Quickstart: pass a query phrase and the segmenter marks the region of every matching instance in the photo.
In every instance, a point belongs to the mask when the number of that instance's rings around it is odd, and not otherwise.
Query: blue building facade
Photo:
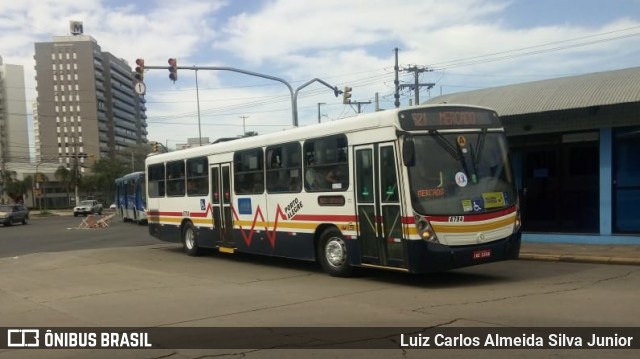
[[[500,87],[446,95],[431,99],[427,103],[466,103],[494,108],[503,119],[512,152],[512,160],[521,202],[523,222],[523,240],[541,242],[606,244],[640,244],[640,67]]]

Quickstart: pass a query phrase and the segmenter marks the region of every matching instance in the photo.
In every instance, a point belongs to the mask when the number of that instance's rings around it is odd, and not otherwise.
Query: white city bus
[[[181,242],[188,255],[197,255],[200,248],[215,248],[224,253],[241,252],[316,261],[332,276],[348,276],[355,267],[373,267],[416,273],[432,272],[490,262],[518,258],[521,238],[519,207],[504,130],[496,113],[486,108],[447,104],[419,106],[373,113],[346,119],[208,145],[164,154],[150,155],[146,161],[147,198],[149,233],[164,241]]]

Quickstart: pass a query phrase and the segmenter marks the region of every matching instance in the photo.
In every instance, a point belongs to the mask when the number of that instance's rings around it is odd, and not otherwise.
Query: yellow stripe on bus
[[[169,223],[176,224],[180,224],[184,218],[188,217],[154,217],[154,219],[148,219],[148,223],[159,224],[165,224]],[[203,224],[205,225],[212,224],[212,220],[209,218],[187,218],[195,224]]]

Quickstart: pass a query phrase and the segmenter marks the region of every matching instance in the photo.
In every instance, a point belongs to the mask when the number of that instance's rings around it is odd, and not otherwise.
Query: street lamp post
[[[196,95],[197,102],[197,106],[198,126],[198,130],[199,146],[202,146],[201,124],[200,103],[199,97],[198,76],[198,70],[194,65],[195,75]]]

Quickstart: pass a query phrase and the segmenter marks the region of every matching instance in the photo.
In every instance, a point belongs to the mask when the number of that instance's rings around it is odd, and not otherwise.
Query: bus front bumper
[[[519,255],[521,240],[521,233],[520,231],[504,239],[480,245],[464,246],[459,246],[455,247],[423,241],[409,241],[409,251],[410,271],[414,273],[429,273],[482,264],[513,259],[517,259]]]

